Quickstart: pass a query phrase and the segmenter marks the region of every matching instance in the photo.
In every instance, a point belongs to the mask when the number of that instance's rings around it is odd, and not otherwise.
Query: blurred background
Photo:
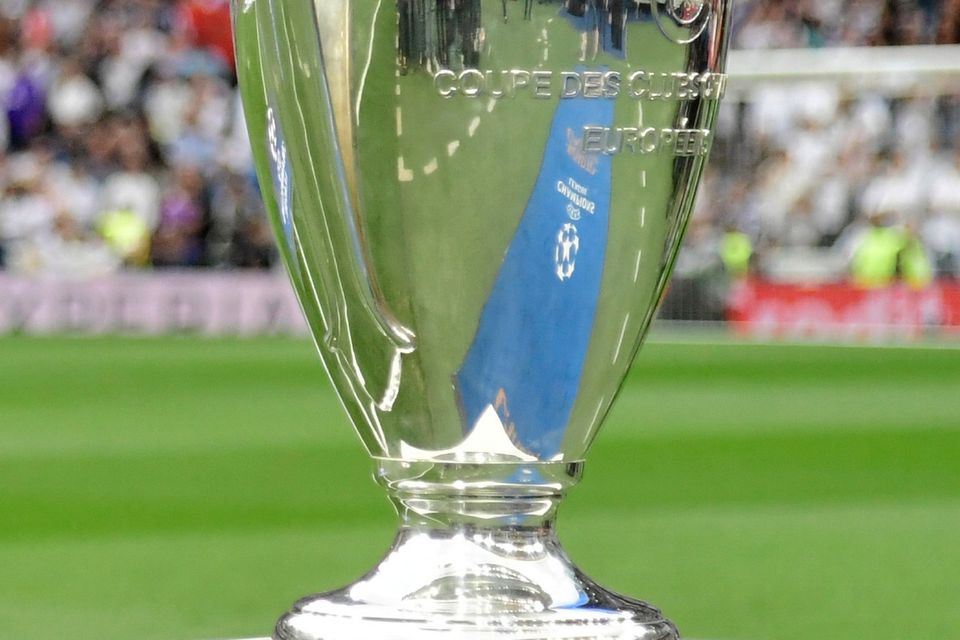
[[[739,331],[754,335],[880,338],[954,333],[960,322],[960,294],[953,284],[960,270],[960,56],[960,4],[952,0],[740,1],[736,6],[731,92],[725,103],[710,170],[663,315],[669,321],[736,322]],[[254,178],[234,74],[227,1],[94,0],[5,0],[0,11],[0,206],[1,331],[163,330],[134,307],[128,279],[102,280],[110,274],[159,275],[191,269],[200,277],[175,280],[167,297],[187,308],[211,272],[276,269],[276,258]],[[98,293],[89,285],[29,287],[35,312],[25,320],[19,276],[101,277]],[[216,301],[199,308],[166,310],[175,330],[185,322],[218,333]],[[237,296],[242,307],[270,305],[285,312],[289,301],[264,300],[250,283],[251,293]],[[286,332],[297,319],[294,313],[274,321]],[[767,56],[768,49],[789,49],[789,55]],[[51,301],[69,296],[69,305]]]
[[[736,0],[730,84],[709,169],[661,316],[592,455],[587,479],[571,498],[560,530],[574,557],[601,582],[661,604],[693,639],[960,638],[960,395],[960,0]],[[356,579],[388,545],[394,519],[320,369],[279,265],[255,180],[236,88],[228,3],[221,0],[1,0],[0,9],[0,380],[0,638],[206,638],[268,634],[272,620],[298,596]]]

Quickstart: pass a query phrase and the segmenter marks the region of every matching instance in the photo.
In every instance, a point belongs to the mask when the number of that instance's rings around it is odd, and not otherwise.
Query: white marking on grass
[[[400,182],[409,182],[413,181],[414,177],[413,171],[410,170],[405,167],[404,159],[401,155],[398,159],[398,178]]]
[[[402,136],[403,129],[402,120],[402,112],[399,106],[396,109],[396,127],[397,137]]]
[[[643,249],[639,249],[636,260],[634,277],[633,279],[634,283],[638,282],[642,260]]]
[[[424,166],[423,170],[426,175],[430,175],[437,170],[439,165],[436,157],[434,157],[428,164]]]
[[[487,112],[490,113],[495,109],[496,103],[496,99],[492,98],[488,101],[487,108]]]
[[[597,407],[594,414],[592,418],[588,424],[588,427],[595,425],[599,417],[605,403],[605,398],[601,397]],[[590,440],[595,434],[593,429],[589,429],[586,437],[584,443]]]
[[[641,228],[645,228],[646,207],[642,205],[640,213],[640,224]]]
[[[365,87],[365,83],[372,61],[376,29],[377,18],[382,5],[382,0],[379,0],[374,10],[371,26],[371,31],[369,39],[369,44],[366,63],[362,72],[357,93],[357,101],[355,117],[358,123],[360,119],[360,109]],[[399,86],[398,88],[398,96],[399,94]]]
[[[460,140],[455,140],[448,144],[447,149],[447,153],[450,158],[455,154],[458,149],[460,145]]]
[[[641,174],[641,180],[642,188],[646,188],[647,186],[647,171],[642,169]]]
[[[613,363],[616,363],[619,359],[624,341],[626,336],[626,331],[629,323],[630,317],[630,312],[625,316],[618,341],[614,354],[613,359]]]
[[[474,117],[470,124],[468,128],[468,133],[469,137],[473,137],[481,122],[480,117]]]

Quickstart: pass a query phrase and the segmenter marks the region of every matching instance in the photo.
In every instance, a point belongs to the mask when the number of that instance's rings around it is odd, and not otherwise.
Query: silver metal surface
[[[666,284],[710,148],[717,107],[723,92],[729,0],[315,0],[234,0],[238,63],[246,114],[261,182],[283,257],[328,372],[402,519],[402,529],[386,560],[356,585],[303,600],[277,627],[276,638],[415,638],[456,630],[459,637],[576,638],[672,638],[677,631],[653,607],[606,592],[574,569],[553,536],[553,516],[561,496],[578,479],[583,459],[642,341]]]

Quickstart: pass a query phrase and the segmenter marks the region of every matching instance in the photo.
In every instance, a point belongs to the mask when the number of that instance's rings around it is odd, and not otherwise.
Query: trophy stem
[[[581,478],[582,463],[456,463],[377,459],[377,478],[386,488],[401,517],[400,531],[385,559],[361,580],[343,589],[302,599],[276,626],[275,640],[341,640],[363,638],[398,640],[446,637],[452,630],[458,639],[570,640],[588,638],[600,640],[678,640],[677,628],[653,606],[607,591],[585,576],[569,559],[556,537],[556,511],[566,491]]]
[[[553,531],[557,509],[564,496],[582,477],[583,462],[535,463],[480,463],[407,461],[391,459],[377,459],[377,481],[385,487],[399,514],[403,528],[422,530],[493,530],[502,528]]]

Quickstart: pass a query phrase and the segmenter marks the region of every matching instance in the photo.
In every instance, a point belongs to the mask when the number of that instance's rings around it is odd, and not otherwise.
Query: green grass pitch
[[[374,564],[390,542],[395,520],[307,342],[292,339],[211,340],[185,339],[3,339],[0,350],[0,638],[12,640],[189,640],[268,634],[273,621],[296,597],[351,581]],[[581,566],[604,584],[660,604],[689,637],[717,640],[947,640],[960,635],[960,350],[849,348],[654,343],[646,346],[589,460],[586,478],[561,512],[560,535]]]

